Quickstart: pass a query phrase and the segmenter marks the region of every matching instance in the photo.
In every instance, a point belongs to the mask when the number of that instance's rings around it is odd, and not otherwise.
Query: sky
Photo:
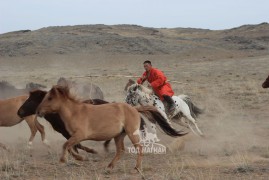
[[[53,26],[96,24],[116,25],[117,24],[134,24],[147,27],[164,28],[186,27],[209,29],[216,30],[227,29],[247,24],[258,24],[264,22],[269,22],[269,0],[0,0],[0,34],[12,31],[23,30],[27,29],[36,30],[44,27]]]

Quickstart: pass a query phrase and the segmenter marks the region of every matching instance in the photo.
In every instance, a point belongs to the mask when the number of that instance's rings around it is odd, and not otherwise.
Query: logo
[[[142,153],[162,154],[166,154],[166,146],[165,146],[156,142],[160,141],[157,136],[156,131],[155,124],[153,127],[152,125],[153,132],[149,132],[147,127],[145,125],[143,130],[137,130],[140,132],[136,132],[133,134],[138,134],[140,138],[140,140],[139,144],[142,145]],[[127,147],[129,153],[137,154],[139,151],[139,149],[138,149],[133,146],[131,147]]]

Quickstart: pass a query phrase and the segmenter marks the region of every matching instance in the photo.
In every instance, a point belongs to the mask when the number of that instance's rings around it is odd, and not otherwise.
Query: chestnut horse
[[[59,86],[53,86],[51,90],[46,95],[37,110],[38,115],[42,116],[48,113],[58,113],[62,119],[68,132],[72,135],[63,146],[62,155],[59,162],[66,162],[67,151],[72,151],[72,147],[82,141],[87,140],[103,141],[114,138],[116,146],[116,155],[107,167],[112,169],[120,157],[124,148],[124,137],[127,135],[137,150],[137,159],[135,168],[139,171],[141,170],[142,152],[142,147],[140,143],[139,129],[141,124],[140,113],[147,117],[153,122],[157,122],[157,123],[165,133],[171,136],[178,137],[187,134],[180,131],[174,130],[166,121],[164,117],[160,114],[156,108],[152,106],[142,107],[133,107],[125,103],[111,103],[95,106],[97,105],[86,104],[79,101],[70,95],[69,90],[70,89]],[[74,156],[78,160],[84,160],[84,158],[73,151]]]
[[[35,124],[35,116],[27,116],[23,118],[19,117],[17,114],[17,112],[21,105],[25,102],[28,97],[29,96],[20,96],[16,97],[4,100],[0,100],[0,126],[8,127],[13,126],[21,122],[25,119],[25,120],[30,128],[31,132],[31,135],[29,139],[28,145],[32,146],[32,142],[34,138],[37,131],[37,130],[41,133],[42,141],[45,143],[47,143],[45,136],[44,127],[40,124],[38,122],[38,128]],[[0,147],[2,147],[6,149],[4,145],[2,144]]]
[[[19,109],[17,113],[22,118],[23,118],[30,115],[34,115],[36,112],[37,108],[47,93],[47,91],[39,90],[34,90],[29,93],[29,97],[23,104]],[[62,120],[58,114],[53,113],[51,114],[46,114],[44,117],[51,125],[55,131],[59,132],[61,134],[68,140],[71,136],[67,131]],[[77,153],[79,151],[76,149],[81,149],[87,152],[92,153],[97,153],[97,152],[80,144],[74,145],[74,149]],[[108,103],[109,102],[99,99],[90,99],[92,100],[87,100],[83,102],[88,103],[96,105]],[[109,140],[104,143],[105,150],[108,151]]]
[[[263,83],[262,86],[264,88],[269,88],[269,75]]]

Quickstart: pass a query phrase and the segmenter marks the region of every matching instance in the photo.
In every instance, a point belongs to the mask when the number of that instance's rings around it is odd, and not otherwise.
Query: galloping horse
[[[165,112],[165,106],[158,96],[154,95],[153,91],[140,84],[133,84],[129,86],[127,91],[126,102],[134,106],[138,105],[147,106],[149,105],[154,106],[167,118],[167,113],[169,116],[169,118],[176,122],[175,120],[180,120],[182,116],[186,118],[188,120],[187,122],[187,126],[184,122],[180,122],[181,125],[189,127],[192,131],[193,131],[195,135],[196,133],[192,128],[189,123],[190,122],[194,125],[199,134],[202,136],[203,134],[198,127],[196,121],[197,116],[202,113],[202,110],[192,103],[191,99],[188,96],[184,95],[174,96],[172,97],[175,102],[176,106],[176,108],[172,115]]]
[[[187,134],[180,131],[176,131],[166,122],[164,117],[160,114],[156,108],[152,106],[135,108],[125,103],[111,103],[95,106],[97,105],[86,104],[79,101],[70,95],[69,90],[70,89],[59,86],[53,86],[51,90],[48,92],[39,106],[37,112],[41,116],[54,112],[59,114],[63,121],[67,130],[72,135],[63,146],[63,151],[59,162],[66,162],[67,151],[73,151],[72,147],[82,141],[87,140],[103,141],[114,138],[116,146],[116,155],[107,167],[112,169],[120,157],[124,148],[124,137],[127,135],[135,147],[138,155],[136,165],[135,167],[138,171],[141,170],[142,152],[142,147],[140,141],[139,131],[141,123],[140,113],[141,113],[153,122],[157,122],[157,123],[165,133],[171,136],[178,137]],[[77,160],[84,160],[84,158],[76,153],[72,152]]]
[[[0,100],[0,126],[8,127],[13,126],[21,122],[25,119],[31,131],[31,135],[29,139],[28,145],[31,146],[37,130],[41,133],[42,141],[46,144],[47,142],[45,138],[45,136],[44,127],[40,124],[38,122],[38,126],[35,125],[35,116],[27,116],[23,118],[19,117],[17,114],[17,112],[20,107],[25,101],[28,97],[29,96],[20,96],[16,97],[4,100]],[[6,149],[4,145],[1,145],[2,147]]]
[[[262,86],[264,88],[269,88],[269,75],[263,83]]]
[[[36,113],[37,108],[44,98],[47,93],[47,91],[39,90],[33,90],[32,92],[31,90],[29,97],[18,110],[18,115],[22,118],[26,117],[27,116],[32,115]],[[51,113],[53,114],[46,114],[44,117],[51,125],[55,131],[59,132],[61,134],[68,140],[71,136],[66,129],[62,120],[59,115],[60,114]],[[77,153],[79,151],[76,149],[81,149],[87,152],[92,153],[97,153],[97,152],[80,144],[74,145],[74,149]],[[84,101],[86,103],[97,105],[102,104],[108,103],[108,102],[103,100],[97,99],[93,99]],[[104,143],[105,150],[108,151],[109,140]]]

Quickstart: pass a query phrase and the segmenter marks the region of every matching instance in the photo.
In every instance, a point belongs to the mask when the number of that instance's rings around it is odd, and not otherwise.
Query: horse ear
[[[137,83],[133,90],[136,91],[139,85]]]
[[[60,86],[58,87],[57,88],[58,92],[62,95],[65,96],[67,94],[68,90],[68,89],[69,88]]]
[[[55,87],[52,87],[51,91],[50,89],[50,94],[54,96],[54,94],[55,96],[57,92],[56,91]]]

